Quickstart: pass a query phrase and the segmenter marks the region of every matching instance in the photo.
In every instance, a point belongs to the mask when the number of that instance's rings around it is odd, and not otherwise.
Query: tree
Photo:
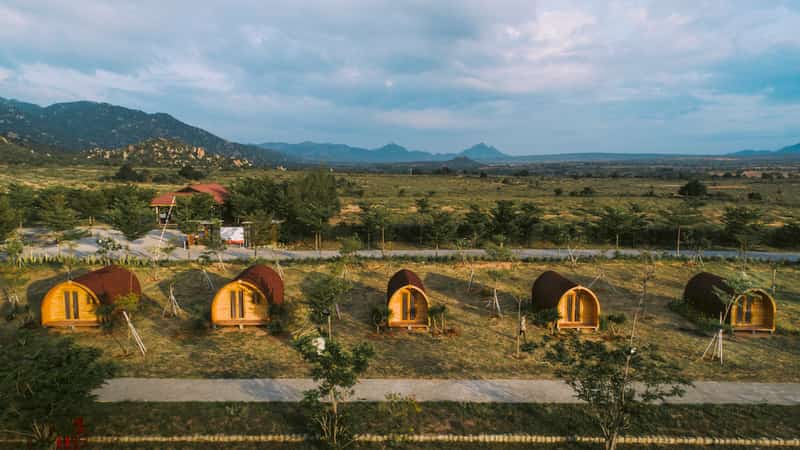
[[[760,234],[760,225],[759,220],[761,215],[758,210],[745,207],[726,207],[721,220],[724,226],[724,230],[728,238],[739,244],[743,256],[746,261],[746,255],[750,244],[758,239]]]
[[[0,196],[0,242],[5,241],[19,225],[19,217],[16,211],[12,208],[8,198],[5,196]]]
[[[386,327],[391,317],[391,309],[382,301],[380,305],[373,306],[370,312],[371,321],[376,328],[376,333],[380,333],[382,327]]]
[[[319,350],[313,343],[310,335],[296,342],[295,347],[304,359],[311,367],[311,376],[318,385],[315,389],[305,391],[302,404],[309,416],[309,423],[314,424],[314,430],[322,442],[331,448],[338,449],[344,448],[352,444],[354,437],[349,425],[350,417],[347,413],[342,402],[353,395],[353,389],[359,378],[369,367],[369,362],[374,356],[374,348],[366,343],[359,343],[350,351],[336,341],[328,339],[323,350]]]
[[[211,195],[204,193],[199,193],[189,196],[176,196],[175,204],[172,215],[180,231],[186,234],[196,234],[200,229],[200,222],[215,220],[218,216],[217,204]]]
[[[39,207],[38,214],[40,222],[49,230],[56,232],[61,232],[73,229],[77,223],[76,212],[69,207],[66,197],[63,192],[53,192],[39,198]]]
[[[434,243],[437,254],[440,244],[452,241],[455,235],[457,225],[451,213],[441,210],[431,213],[430,232],[430,238]]]
[[[177,175],[188,180],[200,180],[206,177],[205,173],[193,167],[188,165],[184,165],[179,170]]]
[[[11,183],[8,187],[7,197],[11,208],[17,212],[20,227],[31,224],[37,217],[37,213],[36,202],[37,204],[36,192],[32,188],[16,183]]]
[[[296,180],[289,184],[287,188],[288,206],[288,213],[287,222],[299,232],[313,232],[315,239],[315,249],[319,250],[322,245],[322,232],[327,229],[329,220],[339,212],[341,205],[336,186],[336,179],[330,172],[321,169],[307,173],[303,178]]]
[[[481,209],[479,205],[475,203],[471,203],[467,212],[464,216],[462,224],[462,227],[469,236],[471,240],[471,244],[473,248],[477,247],[478,240],[489,230],[490,226],[489,218],[486,212]]]
[[[278,224],[274,223],[274,218],[273,214],[263,210],[259,210],[245,217],[246,221],[250,223],[247,226],[249,241],[250,246],[254,249],[254,258],[258,258],[258,248],[272,243],[278,240],[279,232],[279,228]]]
[[[423,197],[415,200],[416,212],[415,219],[417,223],[418,227],[419,239],[419,244],[422,244],[426,226],[428,225],[429,219],[430,214],[432,210],[429,199],[427,197]]]
[[[130,241],[138,239],[154,228],[154,215],[148,204],[138,199],[133,195],[118,197],[114,202],[111,210],[108,215],[108,221],[113,227],[121,232]]]
[[[707,187],[700,181],[695,179],[690,181],[681,187],[678,191],[679,195],[691,197],[699,197],[706,196],[708,193]]]
[[[21,428],[28,428],[34,425],[53,424],[60,418],[76,417],[92,407],[94,400],[93,391],[101,386],[105,380],[114,374],[115,366],[101,360],[101,351],[95,348],[75,345],[70,338],[54,338],[48,335],[21,330],[14,336],[3,339],[0,354],[0,421],[4,424],[15,424]]]
[[[518,231],[519,236],[522,243],[527,246],[531,246],[531,241],[534,235],[539,228],[542,218],[542,209],[535,204],[530,202],[525,202],[520,205],[519,212],[516,217],[515,223],[515,227]]]
[[[602,239],[606,240],[615,239],[615,246],[618,250],[620,243],[620,235],[627,230],[631,220],[630,216],[625,210],[616,207],[606,206],[600,214],[600,219],[598,222],[599,233]]]
[[[275,183],[270,177],[257,177],[239,178],[231,184],[225,206],[226,214],[232,219],[241,219],[261,212],[272,214],[274,219],[282,219],[286,217],[286,200],[283,187]]]
[[[384,205],[373,205],[363,201],[359,206],[361,211],[361,223],[367,237],[366,241],[369,249],[372,241],[372,236],[379,235],[381,244],[381,250],[385,252],[385,230],[389,223],[389,211]]]
[[[70,191],[69,198],[70,207],[78,213],[80,217],[88,220],[91,226],[94,224],[95,219],[101,216],[106,212],[108,204],[107,197],[103,191],[95,189],[74,189]]]
[[[146,180],[142,173],[137,172],[130,163],[124,163],[118,170],[113,177],[113,179],[118,181],[135,182],[142,182]]]
[[[566,341],[558,340],[546,354],[546,359],[557,366],[556,376],[565,381],[573,390],[577,398],[586,402],[588,410],[602,431],[606,450],[615,450],[620,433],[628,428],[640,405],[644,403],[663,400],[670,397],[682,396],[690,382],[675,364],[663,357],[653,345],[636,346],[636,337],[638,318],[643,310],[648,294],[648,285],[655,272],[655,266],[649,261],[642,277],[642,287],[629,338],[625,344],[612,346],[601,341],[583,340],[575,333]]]
[[[491,210],[491,227],[492,233],[496,236],[503,236],[507,241],[517,235],[516,220],[516,206],[514,202],[510,200],[498,200],[495,205]]]
[[[328,338],[332,339],[333,334],[331,317],[335,310],[336,306],[343,301],[350,288],[350,284],[342,278],[330,274],[316,273],[306,278],[303,284],[302,289],[307,304],[309,308],[309,320],[321,329],[323,327],[327,325],[327,330]]]
[[[701,213],[693,204],[683,202],[668,208],[662,212],[663,218],[668,225],[676,229],[676,255],[680,257],[681,234],[682,230],[689,228],[698,223],[704,218]]]

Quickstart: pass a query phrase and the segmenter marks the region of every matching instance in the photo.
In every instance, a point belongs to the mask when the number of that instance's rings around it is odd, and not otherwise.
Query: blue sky
[[[411,148],[440,152],[456,151],[483,140],[513,155],[589,151],[712,153],[750,148],[774,149],[800,140],[800,1],[502,1],[309,1],[280,3],[267,1],[138,1],[134,2],[3,0],[0,11],[0,95],[41,104],[84,99],[114,103],[151,112],[165,112],[231,140],[246,142],[313,140],[374,147],[393,141]]]

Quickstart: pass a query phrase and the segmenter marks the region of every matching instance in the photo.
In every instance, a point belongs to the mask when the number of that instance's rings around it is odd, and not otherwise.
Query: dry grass
[[[475,263],[478,287],[468,294],[466,287],[469,269],[458,263],[365,262],[349,270],[356,284],[349,302],[342,306],[342,320],[334,321],[334,334],[348,344],[368,340],[376,347],[376,357],[367,377],[469,378],[552,378],[552,369],[543,360],[540,348],[518,360],[513,357],[516,304],[510,295],[528,296],[531,283],[543,270],[554,269],[587,286],[602,271],[606,277],[594,284],[605,314],[624,312],[630,317],[637,300],[640,269],[635,261],[616,260],[599,263],[581,263],[576,269],[560,263],[515,263],[511,275],[500,284],[501,301],[506,315],[501,319],[491,317],[484,305],[488,292],[480,283],[489,283],[486,271],[499,263]],[[120,363],[122,376],[163,377],[305,377],[307,369],[291,346],[289,338],[271,336],[265,329],[210,330],[204,325],[213,293],[205,287],[201,272],[195,268],[184,265],[160,269],[158,281],[146,270],[136,269],[147,297],[133,319],[149,350],[146,359],[138,355],[123,328],[110,337],[97,330],[41,331],[73,335],[80,344],[102,348],[106,356]],[[696,379],[772,381],[800,381],[800,272],[797,267],[783,267],[778,274],[778,332],[770,337],[733,337],[725,341],[726,361],[725,366],[697,360],[709,339],[695,331],[694,325],[667,309],[668,302],[681,296],[685,281],[700,269],[675,261],[660,261],[640,331],[643,342],[657,343],[664,352],[684,365],[688,374]],[[369,322],[370,307],[385,301],[386,282],[392,273],[403,266],[418,272],[434,302],[448,305],[448,326],[457,329],[456,335],[447,337],[421,333],[398,332],[378,336]],[[327,264],[296,264],[285,268],[287,297],[293,309],[290,331],[304,327],[301,282],[310,272],[330,270]],[[35,311],[47,289],[64,278],[64,270],[37,266],[30,270],[26,296]],[[176,298],[188,313],[184,319],[161,318],[170,280],[175,283]],[[229,263],[225,269],[214,268],[211,275],[218,287],[245,267]],[[765,289],[770,285],[770,268],[756,263],[750,272]],[[736,272],[735,264],[714,261],[706,264],[706,269],[727,276]],[[539,342],[545,331],[529,328],[530,340]],[[601,332],[587,337],[614,340],[611,332]],[[8,332],[19,324],[4,322],[0,329]],[[624,333],[630,324],[623,324],[618,333]]]

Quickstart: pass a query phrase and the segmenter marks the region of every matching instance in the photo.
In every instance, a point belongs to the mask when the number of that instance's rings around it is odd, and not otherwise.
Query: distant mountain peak
[[[510,158],[510,156],[500,151],[496,148],[485,143],[482,142],[464,150],[460,154],[474,160],[506,160]]]

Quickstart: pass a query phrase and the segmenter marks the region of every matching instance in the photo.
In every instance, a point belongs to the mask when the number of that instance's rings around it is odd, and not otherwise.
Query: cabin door
[[[575,293],[576,292],[572,292],[567,295],[566,300],[566,309],[564,319],[565,322],[570,322],[577,323],[581,322],[581,301],[580,296]]]
[[[241,288],[237,289],[230,289],[230,318],[234,320],[239,319],[244,319],[245,315],[245,294],[244,289]]]
[[[81,316],[81,313],[79,305],[79,294],[77,290],[64,290],[63,292],[64,316],[66,320],[80,320]]]
[[[756,297],[747,295],[743,295],[737,300],[736,307],[736,315],[735,319],[737,324],[744,325],[751,325],[753,317],[753,304],[759,300]]]
[[[403,321],[412,321],[416,320],[417,314],[417,308],[415,300],[415,296],[409,290],[405,290],[402,294],[402,317],[401,315]]]

